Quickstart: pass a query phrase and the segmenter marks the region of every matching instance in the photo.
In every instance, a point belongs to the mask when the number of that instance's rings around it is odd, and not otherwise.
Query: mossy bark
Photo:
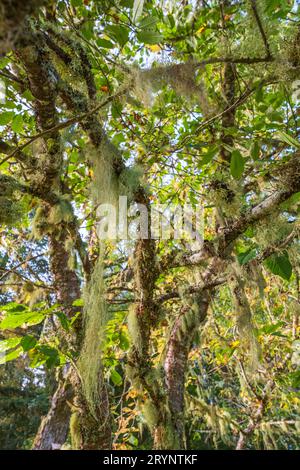
[[[167,396],[167,407],[170,412],[170,418],[164,424],[164,433],[156,431],[158,438],[163,440],[160,444],[164,449],[166,445],[170,445],[170,439],[172,436],[172,448],[179,449],[184,449],[186,445],[184,403],[185,377],[187,366],[188,356],[196,332],[206,317],[209,304],[209,299],[207,293],[201,292],[196,296],[192,310],[188,307],[184,307],[176,319],[173,325],[167,347],[164,365],[166,382]]]
[[[108,416],[109,412],[108,396],[104,387],[99,387],[99,407],[97,417],[91,414],[84,392],[81,380],[76,369],[72,370],[65,384],[60,385],[52,400],[52,404],[47,417],[41,424],[36,441],[36,448],[43,449],[50,449],[50,441],[54,439],[56,447],[61,446],[65,441],[70,419],[71,412],[69,405],[76,410],[76,428],[79,435],[74,441],[80,449],[105,449],[111,447],[111,435],[109,419],[107,424],[103,418]],[[34,98],[34,105],[38,130],[44,132],[54,127],[58,121],[56,102],[58,94],[58,77],[53,67],[47,50],[44,46],[39,32],[29,28],[23,48],[16,52],[27,73],[30,90]],[[81,297],[81,283],[76,272],[68,267],[69,253],[65,246],[65,241],[76,225],[75,216],[69,221],[61,221],[55,224],[48,220],[49,226],[45,233],[48,237],[50,248],[50,262],[57,299],[67,316],[71,317],[78,309],[73,306],[73,301]],[[31,172],[32,184],[41,196],[51,191],[56,193],[59,197],[63,197],[65,190],[61,177],[63,170],[63,157],[61,139],[58,130],[45,133],[40,140]],[[80,352],[85,333],[83,321],[77,318],[73,334],[69,335],[62,333],[63,340],[67,342],[68,348],[76,353]],[[68,404],[64,391],[71,388],[70,396],[71,400]],[[79,233],[73,243],[78,244]],[[48,208],[51,212],[51,202]],[[103,382],[99,376],[99,383]]]
[[[73,390],[69,381],[65,381],[60,383],[52,399],[50,409],[47,415],[43,418],[33,444],[32,449],[35,450],[53,450],[61,447],[66,441],[69,431],[70,409],[68,405],[68,401],[71,401],[73,397]]]
[[[95,414],[92,414],[83,391],[78,374],[74,374],[72,382],[73,387],[77,392],[74,399],[70,430],[71,436],[72,448],[76,450],[107,450],[112,448],[112,438],[109,402],[107,391],[101,376],[98,381],[102,384],[99,388],[98,406]]]
[[[39,8],[47,3],[47,0],[26,0],[25,2],[22,0],[2,0],[0,7],[0,54],[2,55],[20,45],[26,34],[25,22],[28,17],[37,13]]]

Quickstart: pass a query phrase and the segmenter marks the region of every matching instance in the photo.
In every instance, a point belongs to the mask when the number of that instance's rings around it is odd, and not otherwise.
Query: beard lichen
[[[81,439],[80,422],[79,413],[76,411],[74,411],[71,416],[70,421],[70,431],[71,443],[72,449],[73,449],[77,450],[81,448]]]
[[[130,306],[127,318],[128,331],[133,345],[138,352],[141,352],[142,350],[143,339],[142,338],[140,328],[137,317],[134,304]]]
[[[253,321],[251,308],[245,291],[245,283],[243,271],[236,261],[232,267],[233,274],[231,287],[235,306],[237,331],[239,335],[241,350],[245,356],[247,369],[250,375],[254,376],[260,364],[261,353],[261,349],[257,338],[256,329]]]
[[[151,429],[155,428],[158,424],[159,418],[159,413],[157,408],[149,398],[148,400],[146,400],[142,406],[142,412],[144,416],[146,422],[150,429]]]
[[[15,224],[21,219],[22,215],[22,206],[20,202],[0,196],[0,225],[2,225],[11,226]]]
[[[101,405],[100,400],[102,386],[103,388],[102,377],[101,344],[103,340],[103,334],[108,318],[108,312],[105,304],[104,297],[103,262],[102,255],[100,255],[93,271],[91,279],[85,289],[84,296],[84,336],[78,363],[78,368],[82,384],[83,392],[91,414],[96,420],[99,414],[97,411]]]
[[[48,233],[49,228],[48,219],[47,221],[48,213],[48,209],[45,204],[42,204],[37,207],[35,214],[32,220],[31,229],[33,238],[38,239],[36,240],[40,239]]]
[[[231,217],[235,217],[240,211],[242,206],[243,196],[242,192],[242,188],[238,181],[230,180],[225,175],[219,174],[217,178],[209,184],[208,200],[218,208],[222,212],[223,216]]]
[[[282,239],[283,239],[290,233],[292,229],[290,224],[285,216],[279,213],[279,210],[274,211],[257,224],[255,228],[255,239],[261,249],[264,249],[271,246],[275,244]],[[277,228],[274,231],[274,225]]]
[[[51,225],[56,225],[63,222],[69,223],[74,219],[73,210],[70,202],[69,201],[67,196],[61,196],[59,202],[51,207],[48,216],[48,223]]]
[[[155,93],[161,90],[163,86],[168,85],[174,90],[177,95],[195,103],[198,102],[204,115],[207,116],[211,113],[213,108],[210,102],[204,82],[200,77],[199,68],[198,64],[192,62],[188,62],[183,64],[161,64],[156,67],[142,70],[136,69],[132,69],[133,83],[133,91],[138,100],[142,102],[145,107],[151,107],[153,103]]]
[[[104,267],[104,260],[105,244],[100,239],[99,244],[99,255],[93,269],[92,275],[85,288],[84,295],[84,318],[83,329],[84,333],[78,363],[78,369],[82,385],[83,394],[88,406],[91,415],[97,420],[101,413],[99,410],[101,406],[101,399],[103,387],[102,345],[104,340],[105,328],[110,316],[105,300]],[[88,158],[91,168],[92,180],[90,186],[91,199],[96,206],[103,204],[113,204],[116,208],[119,191],[119,185],[118,176],[114,169],[115,149],[105,137],[98,149],[87,147]]]
[[[103,139],[99,148],[95,149],[91,147],[88,147],[87,151],[92,173],[92,178],[90,187],[90,191],[92,199],[96,205],[102,204],[104,203],[116,205],[118,193],[118,178],[115,173],[113,163],[115,157],[114,152],[115,148],[105,139]]]
[[[17,222],[22,216],[22,202],[18,195],[18,191],[19,187],[17,183],[14,179],[6,175],[0,174],[0,225],[6,225],[11,226]]]
[[[55,205],[49,206],[48,204],[42,203],[36,208],[35,214],[32,220],[32,236],[36,239],[40,239],[44,236],[51,233],[56,230],[58,224],[69,223],[73,221],[74,217],[73,209],[71,204],[68,199],[68,196],[59,196],[59,200]]]

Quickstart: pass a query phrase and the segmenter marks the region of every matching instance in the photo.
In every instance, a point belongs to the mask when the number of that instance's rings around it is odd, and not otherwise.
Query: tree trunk
[[[34,14],[38,9],[40,7],[46,4],[46,0],[2,0],[0,7],[0,55],[5,54],[21,44],[22,38],[26,34],[25,25],[26,18]]]
[[[185,375],[187,366],[188,356],[194,336],[199,327],[206,317],[209,304],[209,300],[208,295],[204,292],[200,292],[195,298],[196,309],[192,310],[188,307],[184,307],[175,321],[171,333],[167,348],[164,366],[165,372],[168,403],[168,407],[171,415],[171,421],[165,423],[164,427],[169,429],[168,436],[166,432],[156,431],[157,441],[155,444],[156,448],[166,448],[165,445],[170,445],[170,443],[165,443],[161,441],[166,437],[170,442],[170,435],[172,435],[172,448],[179,449],[184,449],[186,444],[185,433],[184,402],[185,380]]]
[[[112,446],[112,436],[110,414],[108,394],[105,385],[102,386],[99,393],[99,408],[96,416],[92,415],[89,408],[79,383],[75,384],[73,382],[73,387],[78,391],[74,400],[74,408],[71,420],[70,432],[71,431],[72,448],[76,450],[109,450]],[[78,376],[76,376],[75,380],[79,380]]]
[[[70,382],[68,380],[60,383],[52,399],[50,409],[46,417],[42,419],[40,426],[32,447],[33,450],[53,450],[60,449],[65,442],[67,438],[69,430],[69,424],[71,412],[68,402],[73,400],[73,390]]]
[[[34,104],[38,126],[40,131],[44,132],[54,127],[59,122],[56,108],[57,90],[57,76],[49,59],[49,53],[42,40],[40,33],[29,29],[24,48],[17,52],[26,70],[29,79],[30,89],[35,99]],[[99,399],[101,409],[96,417],[92,416],[88,407],[84,394],[80,378],[75,369],[70,377],[74,400],[71,404],[73,414],[71,423],[74,436],[74,444],[76,448],[91,449],[111,448],[111,434],[110,423],[106,423],[109,412],[108,396],[104,385],[99,391]],[[81,296],[81,288],[80,281],[76,272],[68,267],[69,253],[65,246],[66,238],[74,235],[75,215],[70,223],[62,221],[54,225],[48,222],[49,228],[47,233],[50,247],[50,264],[55,286],[57,300],[66,315],[71,318],[78,308],[73,307],[73,302]],[[39,148],[36,155],[36,171],[34,183],[41,195],[52,190],[61,198],[66,191],[60,178],[62,171],[63,163],[62,146],[58,130],[46,134],[39,142]],[[65,437],[69,426],[70,411],[65,399],[64,390],[70,388],[67,383],[59,387],[53,398],[49,414],[43,422],[37,436],[37,441],[39,448],[49,448],[50,443],[53,436],[52,423],[59,427],[56,431],[60,438],[60,442],[53,443],[60,445]],[[82,318],[78,318],[74,325],[74,335],[61,331],[61,339],[66,348],[76,353],[80,353],[85,332]],[[76,234],[74,241],[75,247],[80,235]],[[50,207],[46,203],[46,214]],[[59,199],[52,204],[59,204]]]

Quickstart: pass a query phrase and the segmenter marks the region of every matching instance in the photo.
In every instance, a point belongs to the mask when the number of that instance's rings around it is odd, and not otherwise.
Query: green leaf
[[[19,304],[15,302],[11,302],[3,306],[1,306],[1,310],[6,311],[11,313],[14,312],[23,312],[28,309],[27,308],[27,307],[21,304]]]
[[[279,276],[286,280],[289,280],[292,274],[292,266],[289,259],[287,251],[282,254],[278,255],[279,254],[274,254],[269,257],[265,260],[265,264],[268,269],[274,274]]]
[[[48,345],[38,345],[35,349],[30,352],[29,355],[31,359],[30,367],[37,367],[44,363],[46,363],[46,364],[48,368],[52,368],[53,366],[57,366],[61,364],[59,352],[55,348]]]
[[[49,355],[47,359],[46,360],[46,364],[48,368],[52,368],[52,367],[60,365],[60,358],[58,353],[56,350],[56,354]]]
[[[67,331],[70,329],[70,323],[66,315],[62,312],[57,312],[56,315],[58,317],[61,324],[63,328]]]
[[[103,48],[110,49],[114,48],[115,46],[111,41],[104,39],[99,38],[98,40],[97,38],[97,42],[96,40],[98,46]]]
[[[139,442],[136,436],[132,435],[131,435],[128,441],[132,446],[137,447]]]
[[[259,159],[260,151],[260,146],[258,142],[256,140],[252,145],[250,151],[251,156],[254,161],[257,161]]]
[[[10,111],[7,111],[0,113],[0,126],[4,126],[11,122],[14,116],[14,112]]]
[[[106,27],[105,31],[109,37],[110,36],[113,39],[120,44],[122,48],[127,42],[129,38],[129,34],[130,30],[126,27],[121,25],[110,25]]]
[[[214,147],[209,148],[207,152],[204,154],[202,154],[203,156],[200,162],[199,163],[199,167],[200,167],[207,164],[211,162],[213,158],[216,154],[218,150],[217,146],[212,146]]]
[[[240,265],[243,265],[247,263],[253,259],[255,258],[256,254],[256,250],[254,249],[250,249],[245,252],[239,253],[237,257]]]
[[[87,22],[81,28],[81,32],[85,39],[90,40],[93,38],[93,29],[92,24]]]
[[[274,324],[269,324],[265,325],[261,328],[259,329],[259,333],[262,333],[272,335],[279,329],[284,325],[284,322],[281,322],[281,321]]]
[[[130,344],[129,340],[127,336],[124,332],[125,331],[121,331],[120,335],[119,336],[119,343],[120,347],[123,351],[127,351],[129,349],[130,345]]]
[[[18,114],[20,115],[16,115],[13,119],[12,125],[11,127],[14,132],[18,133],[22,132],[24,123],[23,124],[23,119],[22,115]]]
[[[10,61],[10,59],[6,57],[2,57],[0,60],[0,70],[4,69],[9,63]]]
[[[300,144],[298,141],[288,134],[282,131],[279,131],[277,134],[278,139],[285,143],[286,143],[290,146],[292,146],[299,149],[300,148]]]
[[[73,306],[78,307],[82,307],[84,304],[83,299],[79,298],[81,299],[76,299],[72,304]]]
[[[146,44],[151,44],[149,45],[157,44],[163,40],[163,36],[158,32],[150,30],[142,30],[144,31],[140,31],[137,35],[137,39],[141,42],[145,43]]]
[[[45,316],[45,312],[37,311],[18,311],[10,310],[0,324],[0,329],[12,329],[16,328],[20,326],[27,325],[27,326],[39,324],[44,320]]]
[[[232,153],[231,157],[230,168],[232,176],[237,179],[240,179],[243,173],[245,165],[245,160],[242,156],[240,152],[238,150],[234,150]]]
[[[22,97],[28,101],[33,101],[34,99],[34,97],[29,89],[25,90],[22,94]]]
[[[23,350],[21,347],[18,347],[18,348],[10,352],[2,356],[4,357],[0,357],[0,365],[5,364],[5,363],[13,360],[17,358],[22,354]]]
[[[158,21],[159,21],[157,17],[149,15],[140,20],[139,24],[139,28],[144,30],[145,29],[149,30],[155,27]]]
[[[0,341],[0,353],[2,353],[19,345],[22,339],[21,337],[12,337],[14,338],[10,338]]]
[[[110,377],[115,386],[120,386],[122,383],[122,378],[120,374],[114,369],[113,368],[110,372]]]
[[[21,345],[23,349],[25,352],[29,351],[29,350],[34,348],[37,342],[35,338],[31,335],[27,335],[23,337],[21,341]]]

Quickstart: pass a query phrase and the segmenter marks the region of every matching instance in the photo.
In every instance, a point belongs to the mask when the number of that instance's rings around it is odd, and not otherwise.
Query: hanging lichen
[[[70,423],[70,429],[71,443],[72,449],[80,449],[81,443],[81,437],[80,426],[79,415],[77,411],[74,411],[71,416]]]
[[[263,249],[273,245],[280,240],[282,240],[288,236],[292,229],[291,225],[285,215],[281,215],[278,210],[274,211],[270,214],[262,221],[257,224],[255,230],[255,239],[260,247]],[[276,230],[274,230],[274,224],[276,224]]]
[[[97,150],[90,147],[87,148],[88,157],[91,168],[91,173],[92,177],[90,187],[90,193],[95,205],[98,206],[101,204],[112,204],[116,207],[117,206],[118,186],[118,178],[115,173],[113,164],[115,156],[114,154],[115,148],[108,143],[104,138],[100,146]]]
[[[142,412],[148,425],[151,429],[156,427],[158,424],[159,419],[159,415],[158,410],[150,399],[145,401],[142,407]]]
[[[35,212],[34,219],[33,217],[31,227],[32,231],[32,235],[34,239],[40,239],[47,234],[49,230],[48,215],[48,209],[45,204],[40,204],[37,208]]]
[[[243,200],[242,187],[240,183],[232,179],[230,180],[227,174],[223,174],[219,173],[215,179],[210,183],[209,187],[208,196],[208,200],[212,202],[219,210],[222,210],[222,214],[227,217],[234,217],[240,212]]]
[[[155,93],[165,85],[169,85],[178,95],[195,102],[198,101],[204,115],[209,115],[212,111],[212,105],[209,100],[208,94],[204,83],[200,76],[200,70],[198,65],[192,62],[188,62],[183,64],[161,64],[156,67],[144,70],[135,69],[132,71],[133,79],[133,89],[135,96],[147,107],[151,107]]]
[[[99,254],[93,270],[92,275],[85,289],[84,296],[84,320],[83,329],[84,333],[80,356],[78,362],[78,368],[82,384],[83,393],[91,414],[96,420],[100,414],[98,412],[101,405],[101,400],[103,384],[103,373],[101,355],[101,344],[104,339],[104,334],[106,325],[109,318],[109,313],[104,299],[105,289],[103,274],[105,245],[103,241],[99,239]],[[114,168],[115,148],[104,138],[100,148],[96,149],[88,147],[87,152],[91,167],[92,180],[90,187],[91,199],[96,206],[103,204],[113,204],[116,208],[118,195],[118,178]]]
[[[240,340],[241,349],[247,359],[246,362],[248,373],[254,376],[260,364],[261,350],[256,335],[256,329],[253,322],[251,308],[244,289],[245,283],[241,268],[238,263],[234,263],[233,268],[233,281],[232,289],[236,313],[236,320],[237,328]]]
[[[129,309],[128,315],[127,318],[127,322],[129,334],[133,345],[137,351],[141,352],[142,350],[143,339],[142,338],[142,333],[140,330],[140,325],[139,325],[134,305],[132,305]]]
[[[72,206],[66,195],[60,196],[58,202],[50,207],[48,204],[42,203],[36,208],[35,214],[32,220],[32,234],[35,239],[40,239],[47,234],[51,233],[56,230],[58,224],[66,223],[70,223],[74,219],[74,215]]]
[[[104,297],[103,264],[102,255],[100,255],[93,272],[91,279],[86,288],[84,294],[84,337],[78,364],[78,368],[82,383],[83,392],[91,413],[96,419],[98,415],[97,408],[102,404],[98,401],[101,394],[102,381],[101,344],[103,340],[103,334],[108,317],[108,312],[105,304]]]
[[[104,136],[100,146],[97,150],[88,147],[88,157],[90,162],[92,173],[91,190],[91,194],[95,204],[113,204],[117,210],[118,204],[118,195],[127,196],[130,201],[133,195],[139,186],[143,171],[141,167],[137,165],[131,167],[127,167],[119,163],[120,157],[118,149]]]
[[[143,175],[143,171],[142,167],[138,165],[133,165],[135,166],[125,168],[120,175],[119,180],[119,190],[120,194],[128,196],[129,201],[132,201],[134,193],[138,188],[140,184]]]
[[[22,214],[22,202],[18,198],[18,191],[19,187],[17,183],[14,179],[6,175],[0,174],[0,224],[4,224],[10,226],[17,222],[21,218]]]
[[[20,220],[20,219],[22,215],[22,205],[17,201],[12,200],[4,197],[0,197],[0,225],[4,225],[11,226]]]
[[[58,224],[62,222],[67,222],[65,223],[71,222],[74,216],[72,207],[67,197],[68,196],[61,196],[59,202],[51,207],[48,216],[48,220],[49,224],[53,224],[54,225]]]

